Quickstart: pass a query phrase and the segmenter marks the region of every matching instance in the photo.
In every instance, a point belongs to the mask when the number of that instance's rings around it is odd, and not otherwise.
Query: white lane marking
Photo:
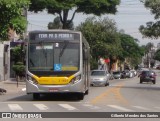
[[[46,105],[42,104],[32,104],[35,106],[40,110],[48,110],[49,109]]]
[[[17,104],[8,104],[8,106],[12,111],[23,110],[22,107],[21,107]]]
[[[68,104],[57,104],[64,108],[68,110],[76,110],[78,109]]]
[[[82,105],[91,109],[100,109],[100,107],[91,105],[92,104],[84,104]]]
[[[26,88],[22,88],[22,91],[26,91]]]
[[[106,105],[108,106],[112,108],[113,108],[124,111],[133,111],[135,110],[128,109],[120,106],[114,105]]]
[[[94,105],[88,104],[82,104],[87,107],[92,107]]]
[[[145,110],[149,110],[151,109],[139,106],[132,106],[138,109]]]

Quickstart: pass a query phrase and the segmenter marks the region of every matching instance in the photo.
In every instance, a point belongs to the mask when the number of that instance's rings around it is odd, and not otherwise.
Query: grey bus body
[[[26,75],[26,90],[27,94],[33,94],[33,98],[36,99],[40,97],[40,94],[53,93],[61,93],[76,94],[79,100],[83,99],[85,94],[88,94],[90,83],[90,50],[88,42],[86,41],[81,32],[74,31],[68,30],[52,30],[50,31],[33,31],[29,32],[29,36],[27,44]]]

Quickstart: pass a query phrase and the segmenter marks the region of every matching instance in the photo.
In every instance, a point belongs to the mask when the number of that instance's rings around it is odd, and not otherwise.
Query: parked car
[[[133,77],[136,76],[137,76],[137,71],[135,70],[130,70],[131,73],[133,73]]]
[[[130,78],[130,71],[128,70],[124,70],[123,72],[122,70],[122,74],[121,77],[124,78]]]
[[[134,76],[134,72],[133,71],[129,71],[129,78],[133,78]]]
[[[140,75],[143,70],[142,68],[138,68],[137,70],[137,74]]]
[[[110,74],[109,72],[109,80],[113,80],[114,78],[112,71]]]
[[[152,82],[154,85],[156,82],[156,73],[154,71],[150,70],[144,70],[144,72],[143,70],[139,76],[140,78],[140,83],[147,82]]]
[[[92,70],[91,73],[91,86],[108,86],[109,84],[109,80],[110,76],[108,72],[109,71],[103,70]]]
[[[158,65],[157,64],[156,69],[159,69],[160,71],[160,65]]]
[[[119,71],[114,71],[113,74],[114,79],[121,79],[122,77],[122,73]]]

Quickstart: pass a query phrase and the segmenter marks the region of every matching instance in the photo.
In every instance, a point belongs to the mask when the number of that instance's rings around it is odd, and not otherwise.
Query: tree
[[[155,54],[154,57],[154,59],[160,61],[160,49],[158,49]]]
[[[23,62],[24,65],[25,63],[25,49],[23,43],[21,44],[16,46],[12,48],[10,54],[11,52],[11,61],[15,62],[14,63],[14,64],[18,62]]]
[[[148,42],[146,45],[146,52],[149,53],[154,46],[155,45],[151,42]]]
[[[149,8],[152,14],[156,15],[155,16],[154,19],[155,17],[155,22],[153,22],[151,21],[146,23],[146,26],[141,25],[139,28],[140,31],[143,35],[145,37],[156,39],[159,37],[160,37],[160,19],[159,21],[160,17],[160,0],[141,0],[144,4],[146,8]]]
[[[60,17],[56,17],[53,22],[49,22],[48,27],[48,29],[62,29],[62,24],[60,20]],[[67,29],[73,30],[74,29],[74,25],[72,21],[71,23],[66,26]]]
[[[89,43],[92,57],[91,66],[91,68],[96,68],[96,64],[98,61],[98,56],[100,56],[106,58],[110,58],[111,62],[111,63],[117,60],[122,51],[121,45],[115,22],[113,20],[106,18],[105,17],[102,21],[101,19],[97,20],[96,19],[95,17],[89,17],[91,18],[87,18],[84,23],[81,23],[76,29],[82,32],[84,36]]]
[[[17,63],[12,66],[14,67],[12,67],[15,72],[16,76],[17,84],[18,84],[18,78],[23,79],[21,78],[25,77],[25,65],[21,62],[17,62]],[[18,86],[19,85],[17,85],[17,86]]]
[[[49,12],[48,13],[54,14],[58,14],[63,25],[63,29],[66,29],[68,25],[72,22],[74,18],[76,13],[81,13],[98,15],[99,16],[103,14],[110,13],[115,14],[117,10],[116,7],[120,2],[120,0],[31,0],[31,4],[29,10],[32,11],[36,12],[41,11],[45,9]],[[71,18],[69,18],[69,12],[71,12]]]
[[[83,35],[89,43],[91,52],[92,59],[91,60],[91,68],[93,69],[97,68],[98,57],[100,56],[105,58],[109,58],[110,60],[110,66],[118,60],[122,63],[124,62],[126,58],[129,60],[129,64],[135,67],[137,65],[141,62],[141,57],[142,57],[144,53],[142,48],[138,45],[137,40],[129,35],[128,35],[122,32],[120,34],[117,29],[116,24],[113,20],[106,17],[107,18],[102,19],[98,19],[98,20],[94,17],[90,17],[85,20],[85,22],[81,23],[76,29],[82,32],[84,34]]]
[[[18,85],[18,81],[20,77],[21,80],[24,76],[25,78],[25,67],[24,63],[25,65],[24,61],[25,57],[24,58],[25,55],[24,48],[22,48],[23,44],[20,45],[15,47],[11,49],[11,59],[14,63],[12,68],[15,73],[17,82],[17,87]]]
[[[131,36],[126,34],[121,34],[120,32],[121,45],[123,49],[122,54],[121,60],[125,60],[126,59],[131,66],[134,67],[138,65],[140,62],[141,64],[141,59],[144,54],[144,52],[142,48],[138,45],[137,40],[138,39],[136,39]]]
[[[1,0],[0,3],[0,12],[1,10],[0,15],[0,37],[1,41],[3,40],[7,40],[8,38],[8,33],[10,29],[14,30],[17,34],[24,34],[22,33],[26,30],[27,22],[26,18],[23,15],[24,10],[23,12],[23,10],[28,8],[30,2],[29,1],[29,0]]]
[[[48,27],[48,29],[61,29],[62,27],[62,25],[59,17],[56,17],[53,22],[49,22]]]
[[[149,65],[154,65],[150,63],[154,63],[155,62],[150,60],[153,60],[153,56],[152,58],[153,54],[151,57],[152,49],[154,46],[154,44],[150,42],[148,42],[145,47],[145,56],[146,54],[145,65],[147,65],[149,68]]]

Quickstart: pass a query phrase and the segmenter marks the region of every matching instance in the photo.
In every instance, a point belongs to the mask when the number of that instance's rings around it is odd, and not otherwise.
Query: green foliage
[[[27,23],[26,25],[27,22],[24,16],[22,16],[24,11],[23,12],[24,7],[25,9],[28,8],[30,2],[29,1],[31,0],[17,0],[19,1],[15,0],[0,0],[0,12],[1,10],[0,17],[0,39],[3,40],[7,40],[8,38],[8,34],[9,28],[10,28],[17,32],[17,34],[21,34],[25,31],[26,27]]]
[[[134,38],[129,35],[125,34],[120,34],[122,49],[123,47],[123,57],[132,57],[141,56],[142,53],[138,44],[136,43]]]
[[[136,39],[129,35],[125,34],[120,34],[121,41],[121,45],[123,49],[122,54],[123,52],[122,60],[125,60],[123,59],[128,58],[130,65],[132,65],[134,67],[140,63],[141,61],[141,59],[144,53],[143,49],[138,45],[136,41],[137,41]]]
[[[155,54],[154,57],[154,59],[160,61],[160,49],[158,49]]]
[[[12,67],[16,74],[16,75],[21,76],[23,75],[24,77],[25,71],[25,67],[22,62],[18,62],[14,65],[12,66],[14,67]]]
[[[103,14],[110,13],[115,14],[117,10],[116,7],[116,5],[119,5],[120,1],[121,0],[83,0],[79,1],[77,5],[78,7],[77,11],[80,12],[82,12],[87,14],[91,14],[98,15],[98,16]]]
[[[91,58],[90,62],[91,66],[91,70],[97,69],[98,67],[97,63],[97,59],[95,58]]]
[[[145,52],[148,53],[149,53],[154,46],[155,45],[151,42],[148,42],[145,47]]]
[[[53,22],[49,22],[48,27],[48,29],[62,29],[62,25],[63,26],[60,20],[60,17],[56,17]],[[74,25],[72,21],[71,23],[67,24],[66,27],[68,29],[73,30],[74,29]]]
[[[150,9],[153,15],[154,13],[155,15],[155,19],[159,19],[160,17],[160,10],[159,12],[160,6],[160,1],[158,0],[142,0],[142,2],[144,2],[145,7]]]
[[[119,40],[118,35],[116,32],[117,30],[116,26],[114,21],[107,18],[104,18],[102,21],[101,19],[97,20],[96,19],[95,17],[90,17],[92,18],[87,18],[86,21],[77,27],[78,30],[82,31],[83,34],[89,43],[91,47],[91,51],[92,55],[96,54],[96,55],[92,57],[97,58],[99,57],[97,56],[102,56],[109,57],[111,55],[115,56],[119,55],[117,50],[121,49]]]
[[[92,61],[96,61],[97,63],[98,57],[98,56],[102,56],[102,57],[106,58],[110,57],[110,59],[114,60],[114,57],[118,58],[122,51],[121,44],[119,36],[117,32],[117,27],[116,29],[115,23],[113,20],[106,18],[105,17],[102,21],[101,19],[97,20],[96,19],[95,17],[90,17],[92,18],[87,18],[85,22],[80,24],[76,29],[82,32],[84,36],[89,43],[92,57]],[[91,69],[93,66],[94,65],[91,65]]]
[[[98,19],[98,20],[94,17],[89,17],[91,18],[87,18],[85,22],[80,24],[76,29],[82,32],[84,36],[89,43],[92,57],[91,62],[91,68],[97,68],[96,64],[97,62],[98,56],[100,56],[106,58],[110,58],[111,62],[110,64],[114,63],[116,60],[120,60],[120,62],[124,62],[127,57],[129,61],[132,66],[134,66],[138,65],[141,61],[141,57],[143,56],[144,52],[142,48],[137,44],[137,39],[135,39],[129,35],[122,33],[121,34],[117,31],[116,24],[113,20],[106,18],[102,19]]]
[[[147,22],[146,25],[147,26],[141,25],[139,29],[141,33],[142,33],[144,37],[153,38],[154,40],[154,38],[158,39],[156,38],[160,37],[160,26],[159,28],[160,24],[160,20],[159,22],[160,14],[160,0],[142,0],[142,2],[144,2],[145,7],[150,9],[151,13],[155,15],[155,20],[157,21],[151,22]]]
[[[49,22],[48,27],[48,29],[61,29],[62,27],[62,25],[59,17],[56,17],[53,22]]]
[[[117,12],[116,6],[119,5],[120,1],[121,0],[31,0],[31,4],[29,10],[32,11],[36,12],[41,11],[45,9],[49,12],[48,13],[54,14],[58,14],[63,25],[63,29],[66,29],[67,25],[71,25],[70,24],[73,20],[76,13],[79,12],[87,14],[90,14],[99,15],[97,16],[108,13],[115,14],[116,10]],[[72,16],[73,17],[69,18],[69,12],[70,10],[74,11]]]
[[[20,34],[24,34],[23,33],[25,30],[27,26],[27,23],[26,18],[25,18],[22,16],[18,17],[13,19],[12,18],[10,22],[13,24],[11,24],[11,28],[13,28],[16,32],[16,33]]]
[[[21,55],[22,57],[21,53],[22,55],[21,51],[21,47],[19,46],[14,47],[11,51],[11,57],[12,61],[14,61],[16,63],[21,60]]]
[[[22,47],[21,46],[17,46],[13,48],[12,47],[11,54],[11,59],[15,64],[12,66],[13,70],[13,72],[14,70],[16,75],[22,77],[20,76],[24,76],[25,72],[25,66],[23,60],[24,62],[24,57],[25,55],[22,50]]]

